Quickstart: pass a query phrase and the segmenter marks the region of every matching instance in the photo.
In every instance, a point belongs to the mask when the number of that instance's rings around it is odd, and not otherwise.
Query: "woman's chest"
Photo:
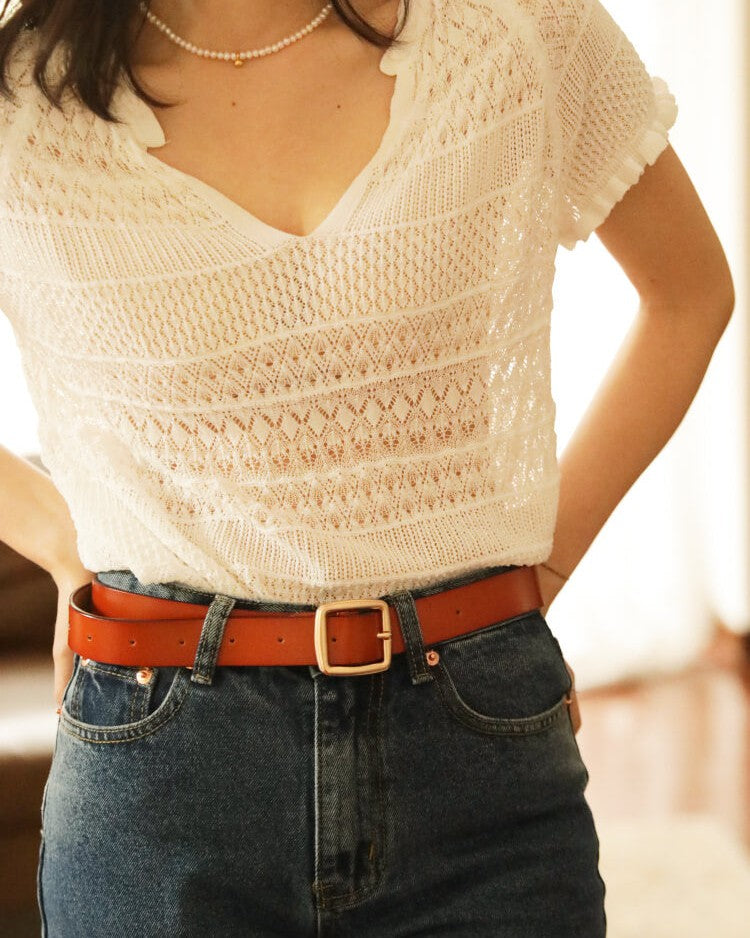
[[[176,102],[172,108],[153,109],[167,142],[149,150],[153,157],[213,189],[267,227],[299,237],[307,236],[323,222],[375,155],[389,127],[395,79],[378,68],[383,51],[355,36],[349,28],[340,26],[324,37],[312,36],[273,55],[247,63],[239,69],[224,61],[186,60],[184,55],[168,65],[136,70],[140,83],[157,98]],[[310,51],[300,48],[309,42]]]
[[[109,124],[78,107],[63,116],[49,108],[49,119],[34,125],[0,184],[0,261],[23,294],[11,298],[16,320],[45,321],[53,345],[63,333],[79,344],[104,332],[149,356],[199,354],[209,347],[230,345],[248,327],[253,336],[278,335],[302,324],[316,331],[329,321],[384,316],[488,289],[491,280],[514,283],[547,245],[550,200],[542,99],[509,107],[503,102],[517,98],[515,60],[492,59],[507,85],[504,95],[482,90],[486,67],[460,70],[453,57],[433,55],[441,65],[427,72],[421,48],[395,76],[377,69],[381,50],[370,46],[372,71],[356,67],[348,85],[341,72],[322,89],[313,68],[274,87],[270,73],[245,71],[240,87],[229,63],[205,63],[230,73],[226,87],[188,81],[194,93],[151,81],[147,89],[163,100],[182,100],[184,104],[155,113],[141,100],[130,127]],[[385,147],[372,115],[388,107],[388,88],[396,76],[400,99]],[[381,155],[364,167],[380,137]],[[75,330],[61,328],[74,312]]]

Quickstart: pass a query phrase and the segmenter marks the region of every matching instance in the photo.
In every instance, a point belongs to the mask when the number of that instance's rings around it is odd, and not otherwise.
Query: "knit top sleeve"
[[[653,164],[668,144],[668,132],[677,118],[676,102],[663,79],[651,76],[630,40],[599,0],[539,0],[536,10],[539,34],[546,52],[551,75],[551,91],[559,134],[560,171],[556,224],[559,243],[570,251],[605,220],[613,207],[638,180],[647,165]]]

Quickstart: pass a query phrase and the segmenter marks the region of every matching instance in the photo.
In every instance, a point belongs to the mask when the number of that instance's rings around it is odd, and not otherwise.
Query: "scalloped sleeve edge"
[[[567,224],[559,239],[559,245],[571,251],[580,241],[586,241],[592,232],[603,223],[614,207],[640,178],[647,166],[654,163],[669,143],[668,133],[676,121],[678,109],[675,99],[664,80],[658,77],[652,77],[654,100],[651,119],[640,131],[623,155],[618,158],[616,170],[610,174],[604,186],[591,196],[572,224]]]

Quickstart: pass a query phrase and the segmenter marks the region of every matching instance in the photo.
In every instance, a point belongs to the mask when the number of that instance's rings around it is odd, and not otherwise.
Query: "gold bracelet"
[[[544,567],[559,577],[564,581],[568,581],[569,577],[561,573],[549,565],[545,562],[541,562],[540,565]]]

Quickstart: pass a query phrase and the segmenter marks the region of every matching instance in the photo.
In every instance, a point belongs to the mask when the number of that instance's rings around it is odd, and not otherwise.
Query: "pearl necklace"
[[[152,24],[166,35],[169,39],[189,52],[207,58],[232,61],[236,67],[241,67],[246,59],[264,56],[282,49],[305,36],[322,23],[333,7],[333,3],[329,2],[316,16],[309,24],[295,33],[268,46],[258,49],[242,52],[221,52],[202,49],[176,35],[169,27],[149,10],[143,0],[138,0],[141,9]]]

